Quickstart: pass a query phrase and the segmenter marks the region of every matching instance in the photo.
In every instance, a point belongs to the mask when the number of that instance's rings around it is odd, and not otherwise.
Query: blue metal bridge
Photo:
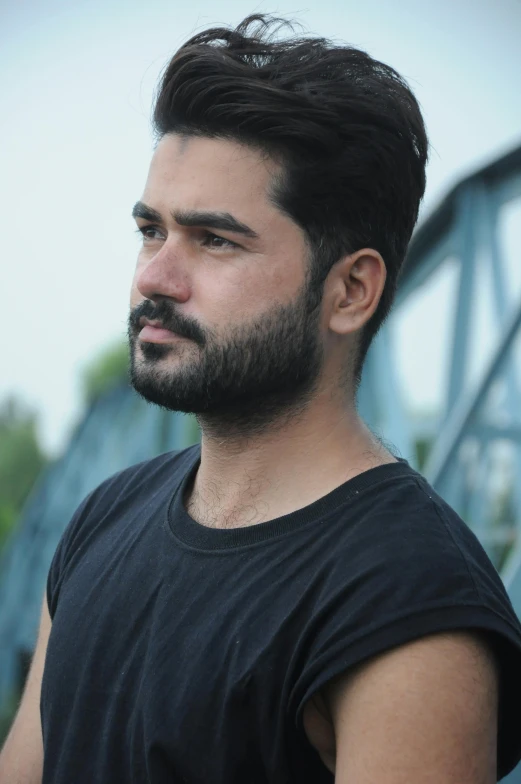
[[[521,326],[521,284],[517,292],[511,269],[521,268],[521,259],[508,259],[508,226],[514,254],[521,243],[521,146],[459,182],[417,230],[410,245],[393,313],[370,350],[359,394],[359,410],[367,422],[426,476],[437,491],[452,505],[476,533],[502,577],[517,612],[521,617]],[[77,428],[63,457],[48,469],[34,488],[17,530],[4,553],[0,567],[0,708],[20,688],[26,664],[34,645],[48,568],[59,538],[81,499],[105,478],[122,468],[168,450],[182,448],[198,440],[198,431],[193,418],[160,410],[141,401],[130,388],[122,385],[96,401]],[[412,416],[397,368],[396,326],[405,307],[445,269],[450,268],[453,291],[449,341],[444,341],[446,368],[441,405],[427,428],[424,419]],[[485,346],[478,327],[486,298],[493,314]],[[506,780],[511,784],[521,784],[521,765]],[[424,444],[425,462],[417,445]]]

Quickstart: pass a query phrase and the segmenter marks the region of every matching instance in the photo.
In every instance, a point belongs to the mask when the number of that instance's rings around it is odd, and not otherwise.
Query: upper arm
[[[7,781],[11,784],[41,784],[43,770],[43,746],[40,713],[40,699],[42,678],[51,623],[46,599],[44,598],[37,644],[21,702],[10,732],[0,755],[0,781]]]
[[[494,658],[483,638],[477,634],[457,631],[426,637],[382,654],[361,665],[355,670],[329,683],[323,691],[323,698],[333,726],[333,758],[336,784],[371,784],[376,781],[386,784],[441,782],[445,784],[492,784],[496,779],[498,692],[498,677]]]

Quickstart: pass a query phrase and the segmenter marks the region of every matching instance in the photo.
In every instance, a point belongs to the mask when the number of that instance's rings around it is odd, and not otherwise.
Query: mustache
[[[206,333],[197,323],[195,320],[179,314],[169,302],[165,300],[161,300],[155,303],[150,300],[145,299],[130,312],[128,320],[128,328],[129,334],[132,338],[138,333],[141,328],[140,321],[141,318],[160,321],[163,327],[181,336],[192,340],[201,346],[205,345],[207,341]]]

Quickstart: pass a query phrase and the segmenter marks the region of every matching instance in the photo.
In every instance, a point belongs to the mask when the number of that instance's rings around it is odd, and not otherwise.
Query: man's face
[[[132,287],[129,326],[132,384],[147,399],[168,409],[220,417],[249,426],[263,426],[282,413],[301,410],[314,390],[323,364],[318,309],[311,313],[307,279],[309,253],[302,230],[270,202],[270,188],[278,166],[253,149],[231,141],[172,135],[162,138],[154,154],[142,199],[133,210],[143,238]]]

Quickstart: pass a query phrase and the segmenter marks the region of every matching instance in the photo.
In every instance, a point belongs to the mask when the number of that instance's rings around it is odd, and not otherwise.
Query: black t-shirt
[[[102,484],[80,506],[60,542],[48,576],[48,604],[53,621],[42,686],[41,711],[44,742],[44,784],[236,784],[332,783],[333,778],[305,737],[302,725],[303,706],[329,679],[384,650],[436,631],[469,628],[488,630],[501,666],[498,776],[503,777],[521,757],[521,627],[499,577],[473,533],[405,461],[378,467],[355,477],[304,509],[252,527],[225,530],[203,527],[188,516],[183,504],[184,489],[200,462],[199,446],[167,454],[123,471]]]

